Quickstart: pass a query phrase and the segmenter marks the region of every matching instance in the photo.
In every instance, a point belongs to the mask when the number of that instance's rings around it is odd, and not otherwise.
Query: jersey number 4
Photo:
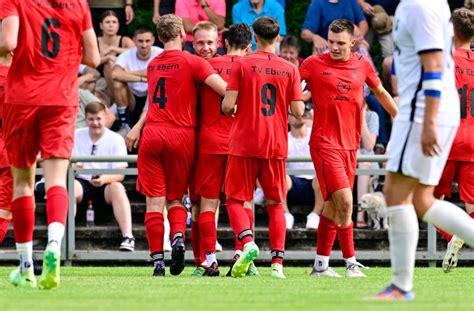
[[[58,33],[54,32],[54,29],[60,28],[60,24],[58,20],[53,18],[46,18],[42,24],[41,37],[41,50],[43,55],[47,58],[54,58],[58,55],[60,48],[60,37]]]
[[[160,105],[160,109],[164,109],[167,102],[167,98],[165,94],[165,81],[166,81],[164,77],[163,77],[158,80],[153,94],[152,103],[154,104],[158,104]]]
[[[263,115],[267,117],[271,116],[275,113],[276,103],[276,89],[275,85],[268,83],[264,85],[263,86],[261,90],[261,98],[262,104],[267,106],[269,107],[265,107],[261,108],[261,111]]]
[[[468,98],[468,94],[467,89],[468,91],[468,85],[464,84],[463,87],[458,89],[458,92],[461,97],[460,101],[461,105],[461,118],[467,118],[467,107],[469,99]],[[471,88],[470,96],[471,94],[470,103],[470,113],[471,117],[474,117],[474,99],[473,94],[474,88]]]

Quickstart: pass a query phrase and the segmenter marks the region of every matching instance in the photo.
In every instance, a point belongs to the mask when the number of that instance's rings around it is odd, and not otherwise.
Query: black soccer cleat
[[[171,258],[170,271],[171,275],[179,275],[184,269],[185,247],[185,245],[182,237],[177,237],[173,242],[171,254]]]
[[[218,277],[220,274],[217,263],[215,262],[211,264],[212,265],[206,268],[204,273],[203,276],[214,277]]]
[[[240,256],[239,254],[235,254],[233,257],[230,267],[226,275],[226,277],[231,277],[231,272],[234,265],[237,260]]]
[[[165,265],[163,260],[158,260],[154,262],[154,265],[153,276],[162,277],[166,276],[165,275]]]

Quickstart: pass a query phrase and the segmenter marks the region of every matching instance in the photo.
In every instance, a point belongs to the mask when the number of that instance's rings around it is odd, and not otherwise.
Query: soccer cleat
[[[277,279],[286,279],[286,278],[283,272],[283,267],[281,264],[277,263],[275,263],[271,264],[271,266],[272,271],[271,274],[272,278]]]
[[[442,265],[443,272],[448,273],[454,270],[454,269],[457,265],[458,259],[460,252],[461,248],[463,247],[464,241],[455,235],[454,234],[448,244],[447,248],[446,253],[443,260]]]
[[[379,293],[369,298],[370,301],[391,301],[395,300],[402,301],[407,301],[414,300],[415,296],[413,292],[411,291],[405,291],[399,288],[396,285],[392,284]]]
[[[253,277],[259,277],[260,275],[260,274],[256,267],[254,262],[252,262],[249,266],[248,270],[247,271],[246,276]]]
[[[123,251],[128,251],[133,252],[135,249],[135,239],[134,237],[130,237],[126,236],[122,238],[122,241],[120,246],[120,250]]]
[[[360,267],[367,269],[369,269],[366,267],[358,262],[346,262],[346,267],[345,276],[349,278],[365,278],[366,276],[360,269]]]
[[[217,263],[215,262],[213,262],[210,266],[206,268],[204,273],[203,276],[216,277],[218,277],[220,274]]]
[[[207,269],[202,266],[198,266],[192,273],[191,276],[198,277],[202,277],[204,274],[206,270]]]
[[[162,277],[166,276],[165,275],[165,264],[163,260],[156,260],[154,263],[154,265],[153,276]]]
[[[230,267],[227,273],[226,272],[226,277],[231,277],[231,272],[233,267],[235,263],[239,258],[240,256],[239,254],[235,254],[232,259]]]
[[[44,289],[51,289],[59,287],[60,283],[60,267],[61,255],[59,245],[56,241],[51,241],[47,246],[44,253],[43,264],[43,270],[41,275],[39,279],[39,288]]]
[[[239,277],[243,277],[247,272],[251,263],[258,257],[259,253],[259,249],[257,245],[253,242],[248,242],[244,247],[243,253],[241,255],[237,260],[233,266],[231,272],[231,276],[235,278]]]
[[[12,284],[17,287],[26,288],[36,288],[37,284],[33,269],[28,269],[23,273],[20,272],[20,268],[17,268],[10,273],[9,279]]]
[[[171,275],[178,275],[183,271],[184,267],[185,245],[183,239],[184,238],[179,237],[174,240],[172,247],[171,255],[171,259],[170,270]]]
[[[310,275],[310,276],[317,277],[323,277],[340,278],[341,276],[329,266],[327,269],[320,271],[317,270],[313,267],[312,271]]]

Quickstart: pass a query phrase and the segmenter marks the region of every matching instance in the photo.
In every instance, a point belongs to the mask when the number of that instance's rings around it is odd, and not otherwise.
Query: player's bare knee
[[[165,197],[146,197],[146,212],[159,212],[163,213],[166,203]]]
[[[218,207],[218,199],[209,199],[202,197],[201,196],[200,213],[208,212],[210,211],[215,213]]]
[[[11,211],[2,209],[0,209],[0,218],[7,219],[11,219],[12,217],[11,215]]]

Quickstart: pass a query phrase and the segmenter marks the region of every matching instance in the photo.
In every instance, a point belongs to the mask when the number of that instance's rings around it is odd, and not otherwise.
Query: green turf
[[[474,286],[474,268],[459,268],[449,274],[444,274],[440,268],[420,268],[416,270],[415,287],[417,298],[414,302],[366,302],[364,298],[376,293],[389,283],[390,277],[390,268],[373,268],[367,271],[368,279],[317,279],[309,276],[310,268],[285,268],[286,280],[271,280],[269,268],[260,268],[261,277],[236,279],[222,277],[216,278],[194,278],[190,276],[192,269],[188,268],[178,277],[171,277],[159,278],[151,278],[152,268],[120,267],[84,267],[62,268],[61,289],[48,291],[42,290],[26,290],[14,288],[6,279],[12,267],[0,267],[0,310],[172,310],[331,310],[474,310],[474,301],[472,297]],[[343,268],[336,268],[338,272],[343,273]],[[224,274],[228,268],[221,268]]]

